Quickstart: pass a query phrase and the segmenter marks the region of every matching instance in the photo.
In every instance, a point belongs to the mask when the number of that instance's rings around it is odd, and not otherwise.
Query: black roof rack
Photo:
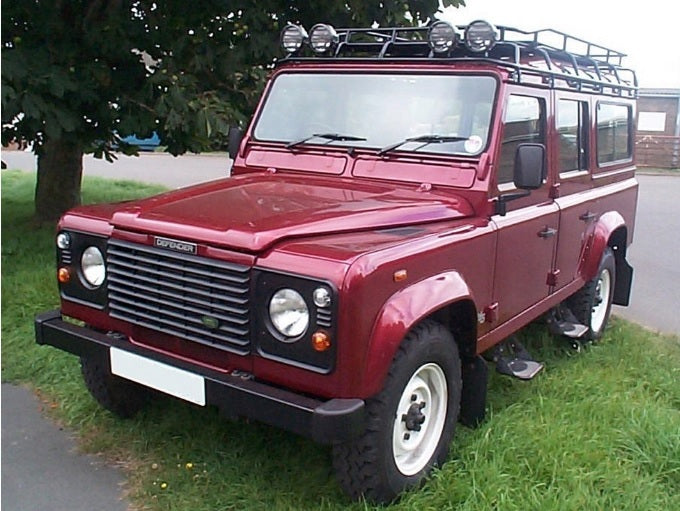
[[[624,53],[551,29],[528,31],[498,25],[499,40],[491,50],[484,53],[472,53],[461,41],[445,56],[438,56],[431,50],[428,39],[429,27],[357,28],[335,29],[340,39],[332,52],[319,56],[314,56],[309,49],[286,57],[279,62],[300,61],[405,61],[438,62],[444,64],[464,61],[491,63],[511,70],[511,79],[518,83],[530,82],[535,85],[573,90],[586,90],[617,96],[637,97],[638,84],[635,72],[622,66]],[[461,34],[468,26],[460,24],[457,28]]]

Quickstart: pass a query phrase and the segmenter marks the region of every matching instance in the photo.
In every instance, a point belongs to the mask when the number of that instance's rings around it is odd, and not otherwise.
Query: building
[[[663,168],[680,168],[680,89],[640,89],[638,101],[638,118],[636,142],[637,160],[639,166]]]

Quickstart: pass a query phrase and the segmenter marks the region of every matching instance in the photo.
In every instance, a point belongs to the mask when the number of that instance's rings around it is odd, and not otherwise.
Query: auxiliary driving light
[[[482,20],[476,20],[469,24],[465,32],[465,45],[470,51],[476,53],[488,51],[495,45],[498,40],[498,31],[493,25],[486,21]]]
[[[306,31],[301,26],[289,24],[282,30],[281,37],[281,44],[285,51],[290,54],[294,53],[299,50],[307,36]]]
[[[430,28],[428,37],[430,46],[436,54],[443,54],[448,52],[453,49],[457,41],[458,36],[453,26],[447,22],[443,21],[436,21]]]
[[[321,54],[327,52],[337,44],[339,40],[339,37],[335,30],[332,26],[325,24],[316,24],[311,28],[309,38],[309,43],[314,52]]]
[[[71,244],[71,238],[69,234],[65,232],[62,232],[57,235],[56,239],[56,243],[59,249],[65,250],[70,248]]]
[[[328,307],[331,303],[331,293],[327,288],[323,287],[319,287],[314,290],[313,295],[313,300],[315,304],[319,307]]]

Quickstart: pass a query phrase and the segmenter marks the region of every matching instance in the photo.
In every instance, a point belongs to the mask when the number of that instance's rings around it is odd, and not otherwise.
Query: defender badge
[[[193,254],[197,254],[197,245],[194,243],[187,242],[166,238],[158,237],[154,236],[154,246],[160,248],[172,250],[178,252]]]

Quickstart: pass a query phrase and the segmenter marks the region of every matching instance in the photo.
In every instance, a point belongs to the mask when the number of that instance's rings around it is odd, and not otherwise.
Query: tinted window
[[[588,165],[587,150],[588,129],[587,114],[587,103],[573,100],[559,100],[557,113],[558,151],[559,171],[564,172],[583,169],[587,169]]]
[[[498,175],[498,184],[509,183],[513,182],[514,161],[517,145],[524,143],[545,143],[545,107],[542,99],[528,96],[510,95],[508,101],[504,122],[504,128]]]
[[[599,103],[597,110],[597,145],[598,163],[603,163],[627,159],[631,157],[631,110],[628,106],[605,103]]]

